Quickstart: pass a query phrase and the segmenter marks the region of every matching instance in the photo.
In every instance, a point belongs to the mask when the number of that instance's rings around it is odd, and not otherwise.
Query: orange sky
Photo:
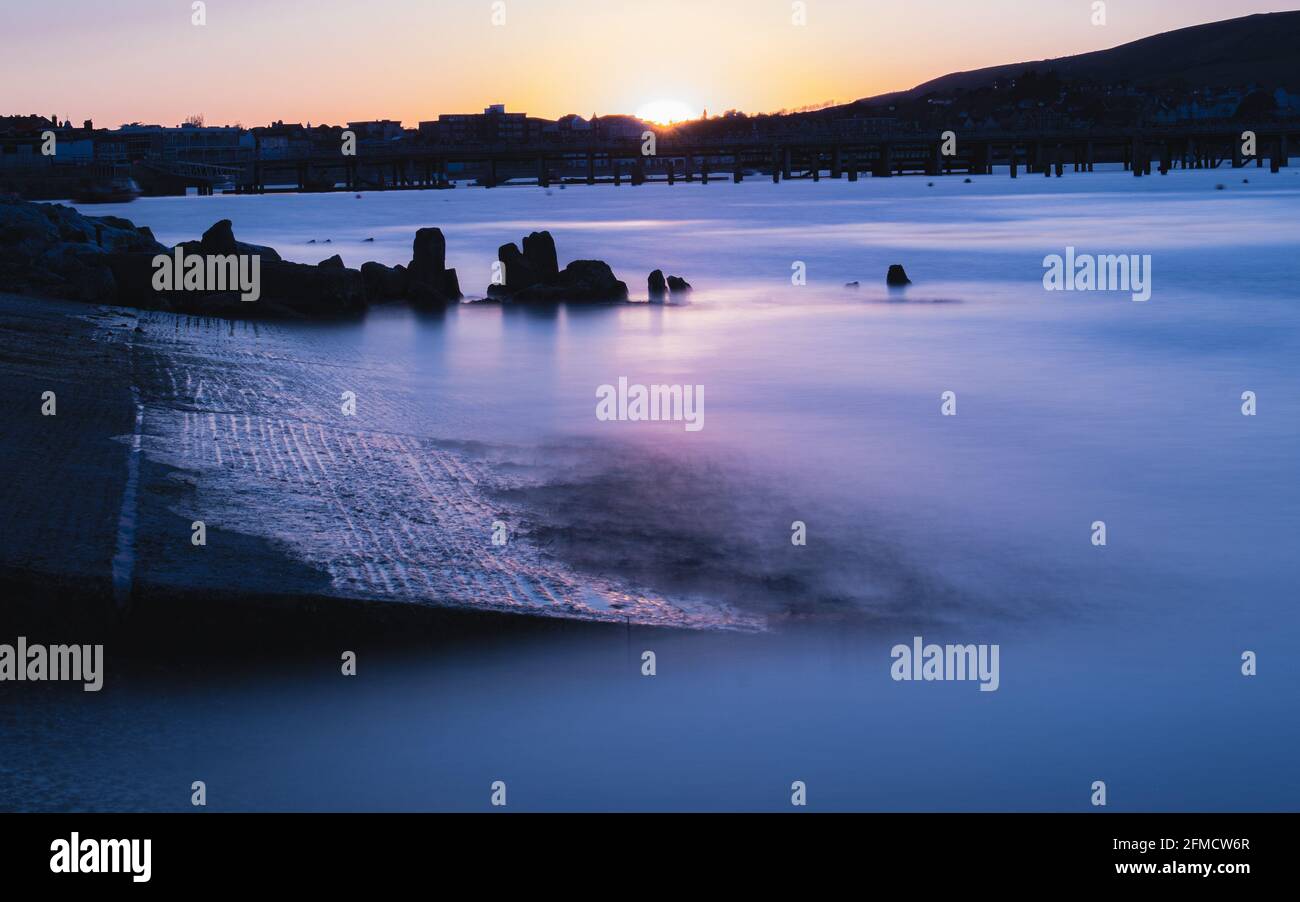
[[[1092,0],[908,0],[804,0],[807,25],[797,25],[792,0],[220,0],[207,0],[205,26],[192,25],[191,0],[44,0],[13,10],[14,0],[5,0],[6,53],[0,55],[3,112],[53,114],[110,126],[134,120],[172,125],[197,112],[210,124],[258,125],[275,119],[320,122],[393,117],[411,125],[442,112],[478,111],[491,102],[550,118],[566,113],[634,112],[650,101],[669,98],[716,114],[732,108],[761,112],[861,97],[907,87],[946,72],[1104,48],[1160,31],[1249,13],[1286,9],[1288,4],[1219,0],[1108,0],[1105,26],[1092,25]]]

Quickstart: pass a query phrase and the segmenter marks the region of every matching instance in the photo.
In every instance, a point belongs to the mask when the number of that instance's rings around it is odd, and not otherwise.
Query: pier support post
[[[595,154],[589,151],[586,158],[586,183],[589,185],[595,185]]]
[[[782,156],[782,177],[786,180],[790,180],[792,173],[792,154],[789,147],[786,147],[781,150]]]
[[[1018,159],[1017,148],[1013,143],[1009,148],[1009,165],[1010,177],[1015,180],[1018,176]]]
[[[892,168],[892,146],[887,143],[881,143],[879,150],[879,156],[875,173],[875,177],[892,177],[893,173]]]
[[[857,182],[859,179],[859,175],[857,161],[857,155],[851,152],[848,156],[847,170],[849,182]]]
[[[831,178],[837,180],[842,178],[842,150],[837,146],[832,149],[831,168]]]
[[[709,169],[708,160],[706,159],[702,161],[701,168],[701,178],[702,184],[707,185],[709,181]]]
[[[538,166],[538,182],[539,186],[544,188],[549,187],[549,174],[547,169],[545,157],[543,156],[538,158],[537,164]]]
[[[743,160],[741,155],[737,154],[734,159],[733,181],[737,184],[743,182],[744,173],[743,170]]]

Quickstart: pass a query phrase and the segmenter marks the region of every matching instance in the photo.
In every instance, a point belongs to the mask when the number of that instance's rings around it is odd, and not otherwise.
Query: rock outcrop
[[[417,231],[413,244],[413,257],[406,271],[406,296],[412,303],[423,306],[442,306],[459,301],[462,297],[459,287],[458,278],[454,269],[447,269],[445,265],[446,246],[443,234],[439,228],[422,228]]]
[[[661,270],[656,269],[648,276],[648,291],[650,303],[664,303],[667,297],[668,290],[664,275]]]
[[[497,258],[502,268],[502,283],[489,286],[487,293],[489,297],[525,303],[601,303],[624,302],[629,298],[626,284],[616,278],[608,265],[602,261],[582,260],[573,261],[560,271],[554,240],[548,231],[530,233],[523,241],[523,251],[513,243],[500,246]]]
[[[887,273],[886,282],[888,286],[895,287],[899,287],[912,284],[901,264],[892,264]]]
[[[102,303],[117,303],[117,288],[111,265],[112,256],[121,253],[159,254],[168,252],[168,248],[156,241],[149,229],[138,229],[128,221],[117,217],[87,217],[64,205],[25,202],[14,198],[0,198],[0,290],[18,293]]]

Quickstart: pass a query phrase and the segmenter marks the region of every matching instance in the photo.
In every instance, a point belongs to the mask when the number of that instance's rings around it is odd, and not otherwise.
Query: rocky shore
[[[391,267],[372,261],[352,270],[337,254],[314,265],[284,261],[274,248],[237,241],[230,219],[217,222],[199,238],[169,247],[156,240],[150,229],[115,216],[87,216],[68,206],[0,198],[0,290],[26,295],[229,318],[342,318],[362,315],[373,304],[405,303],[417,308],[441,308],[464,300],[456,270],[446,267],[446,241],[440,228],[420,228],[414,237],[410,263]],[[524,237],[521,248],[513,243],[501,246],[485,300],[527,304],[582,303],[626,303],[629,289],[602,260],[575,260],[560,269],[554,238],[543,230]],[[655,270],[647,280],[650,302],[683,301],[691,288],[684,280]],[[173,257],[175,266],[160,274],[159,257]],[[203,274],[217,273],[222,278],[203,280]]]

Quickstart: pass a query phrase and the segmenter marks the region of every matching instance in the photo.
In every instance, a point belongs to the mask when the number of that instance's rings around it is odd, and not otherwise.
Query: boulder
[[[152,234],[119,217],[88,217],[69,207],[57,204],[40,204],[0,197],[0,288],[13,292],[105,303],[116,302],[117,290],[109,260],[114,253],[159,254],[169,250],[154,240]]]
[[[323,268],[344,269],[346,268],[342,259],[341,256],[336,254],[320,262],[318,266]]]
[[[460,300],[461,296],[458,280],[454,271],[445,268],[445,238],[439,228],[422,228],[417,231],[413,244],[413,257],[407,270],[408,296],[412,302],[422,305],[443,305]]]
[[[651,303],[663,303],[667,295],[667,286],[663,272],[657,269],[648,276],[648,285],[649,299]]]
[[[513,243],[502,245],[498,251],[498,259],[503,268],[503,283],[490,285],[487,292],[489,297],[522,302],[546,303],[565,302],[592,303],[626,301],[628,296],[627,285],[615,278],[608,265],[601,261],[572,261],[562,272],[557,270],[554,240],[549,232],[533,232],[523,240],[523,252]]]
[[[513,295],[511,299],[523,302],[548,302],[603,303],[623,302],[628,300],[628,289],[625,283],[617,279],[608,265],[602,261],[572,261],[551,284],[538,284]]]
[[[680,295],[689,294],[692,290],[691,285],[682,278],[675,276],[668,276],[667,281],[668,288],[671,294],[676,295]]]
[[[366,306],[367,292],[362,275],[359,271],[338,267],[322,267],[279,261],[261,263],[261,300],[268,302],[269,307],[286,309],[294,313],[307,316],[346,316],[363,312]],[[240,302],[247,308],[259,303]]]
[[[515,244],[510,243],[501,246],[498,251],[498,260],[502,264],[504,280],[498,288],[504,288],[506,293],[510,294],[518,292],[544,282],[541,275]]]
[[[899,287],[911,284],[911,282],[902,266],[898,264],[892,264],[889,268],[886,279],[887,285],[894,287]]]
[[[542,231],[532,233],[523,239],[523,254],[532,270],[537,274],[538,281],[551,282],[559,275],[559,268],[555,243],[549,231]]]
[[[227,219],[219,221],[209,228],[198,241],[181,242],[180,246],[184,248],[185,253],[208,255],[236,255],[259,256],[262,263],[271,262],[279,262],[281,258],[277,251],[270,247],[239,242],[235,238],[231,221]]]
[[[360,271],[370,304],[399,300],[407,296],[409,285],[407,269],[400,265],[391,268],[376,262],[368,262],[363,264]]]

